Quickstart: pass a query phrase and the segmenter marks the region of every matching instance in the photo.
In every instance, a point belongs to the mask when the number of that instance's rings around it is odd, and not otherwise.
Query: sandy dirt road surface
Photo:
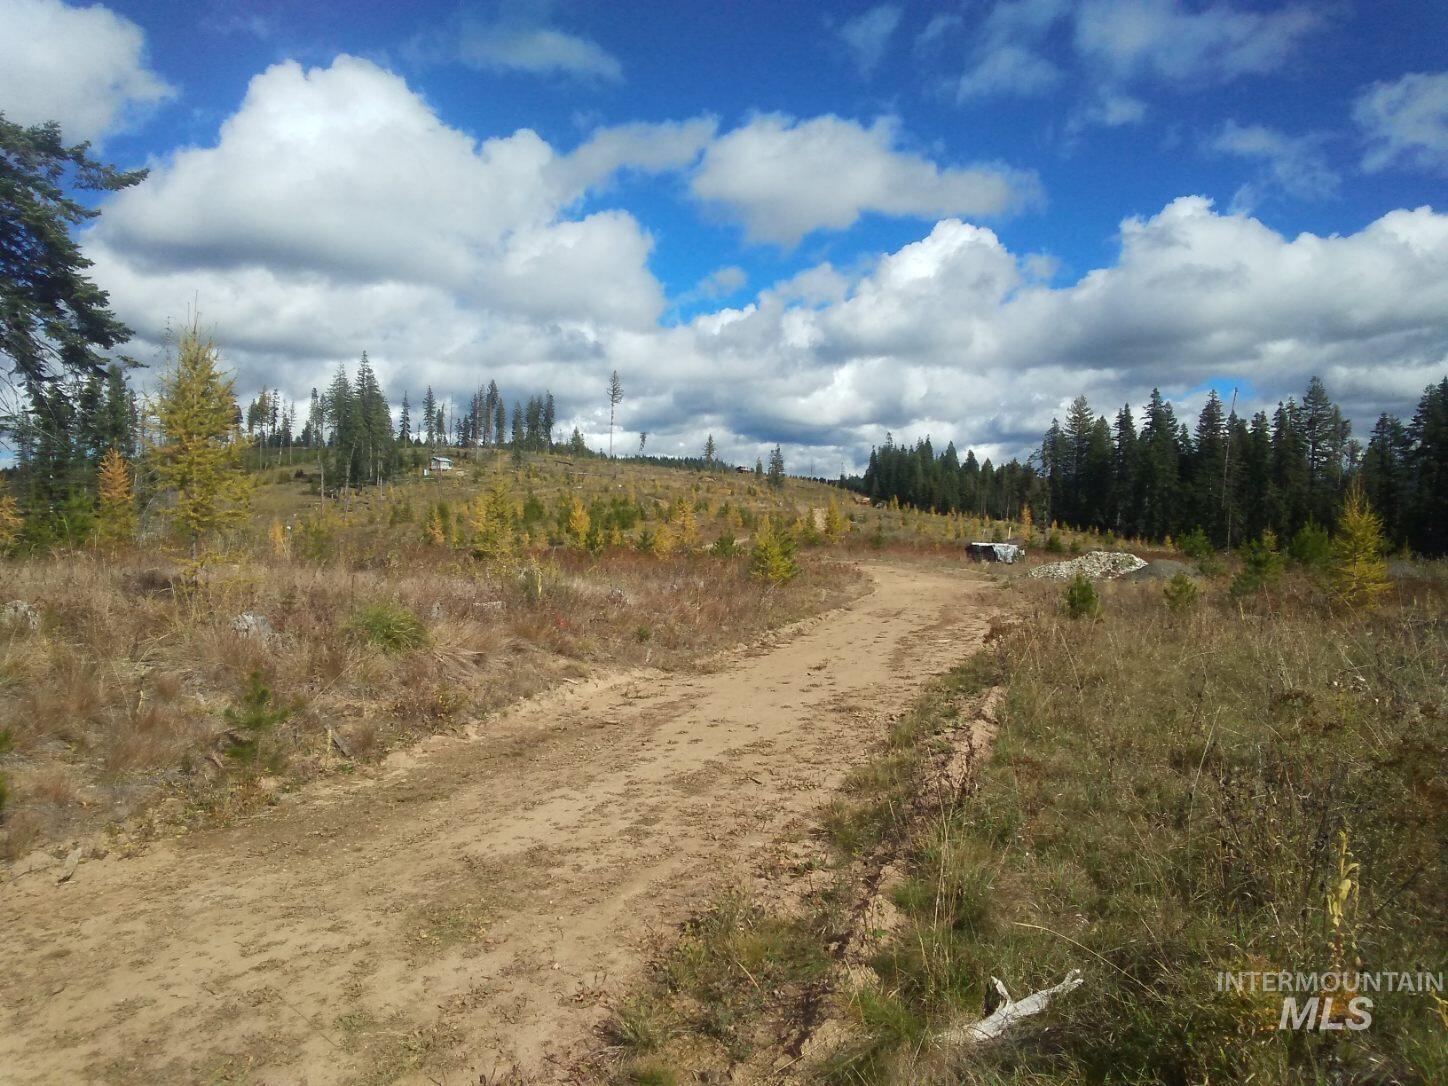
[[[311,786],[241,824],[158,844],[140,856],[84,862],[61,884],[53,868],[0,883],[0,925],[6,948],[0,991],[0,1084],[125,1083],[475,1083],[513,1072],[523,1081],[569,1081],[571,1069],[600,1043],[597,1027],[671,929],[719,892],[767,877],[775,844],[805,830],[849,767],[866,759],[891,717],[907,707],[927,679],[966,657],[986,631],[996,593],[990,583],[962,571],[866,564],[874,588],[852,603],[690,672],[615,674],[532,699],[455,737],[438,737],[390,758],[374,774]]]

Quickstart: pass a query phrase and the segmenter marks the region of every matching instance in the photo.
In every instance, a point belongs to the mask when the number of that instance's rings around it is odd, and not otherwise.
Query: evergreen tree
[[[1307,447],[1302,425],[1301,412],[1294,399],[1290,398],[1284,403],[1280,403],[1273,417],[1272,442],[1272,475],[1274,506],[1269,513],[1269,519],[1278,535],[1285,537],[1292,535],[1309,519],[1309,472]]]
[[[618,370],[614,370],[611,375],[607,392],[610,409],[609,456],[613,458],[613,434],[615,426],[616,409],[623,399],[623,388]]]
[[[1413,548],[1427,555],[1442,555],[1448,552],[1448,376],[1439,383],[1425,390],[1408,429],[1411,447],[1407,458],[1412,477],[1409,487],[1412,528],[1408,534]]]
[[[714,466],[716,448],[712,433],[707,436],[703,452],[706,469],[712,469]]]
[[[1191,487],[1188,497],[1188,516],[1177,528],[1195,527],[1202,529],[1216,546],[1225,546],[1227,537],[1228,512],[1226,496],[1229,438],[1224,406],[1214,390],[1210,392],[1198,419],[1190,466]]]
[[[785,467],[784,460],[780,446],[776,445],[770,454],[767,478],[769,485],[777,489],[783,487],[785,476]]]
[[[1412,452],[1412,444],[1407,429],[1397,417],[1384,413],[1375,425],[1361,465],[1361,478],[1365,497],[1382,519],[1387,537],[1396,545],[1405,542],[1408,522],[1409,482],[1408,460]]]
[[[1170,403],[1164,400],[1159,390],[1153,388],[1140,437],[1140,470],[1138,476],[1137,499],[1140,510],[1140,530],[1147,536],[1160,539],[1170,534],[1176,526],[1176,508],[1179,494],[1180,442],[1177,423]]]
[[[1119,533],[1137,535],[1141,530],[1136,501],[1139,485],[1139,460],[1138,439],[1133,416],[1129,405],[1123,405],[1116,415],[1114,430],[1113,465],[1113,476],[1111,492],[1111,514],[1107,525]]]
[[[411,424],[409,396],[405,391],[400,411],[400,419],[398,433],[398,441],[404,445],[411,445]]]
[[[432,388],[428,384],[425,394],[422,407],[424,418],[424,430],[423,435],[426,446],[430,449],[435,446],[438,438],[437,427],[438,410],[436,400]]]
[[[88,143],[65,145],[60,127],[53,123],[24,127],[0,116],[0,315],[0,355],[27,390],[50,384],[65,374],[98,374],[107,364],[103,353],[127,341],[131,331],[110,312],[107,295],[85,274],[91,264],[70,232],[101,213],[71,196],[77,192],[115,192],[137,184],[147,176],[147,170],[121,172],[90,157]]]

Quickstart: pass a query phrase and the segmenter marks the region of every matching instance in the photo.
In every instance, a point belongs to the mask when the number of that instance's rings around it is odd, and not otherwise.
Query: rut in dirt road
[[[516,1067],[531,1081],[559,1078],[595,1045],[606,999],[629,986],[657,940],[714,894],[769,871],[772,845],[804,828],[849,768],[865,759],[889,717],[907,707],[926,680],[972,652],[988,627],[990,585],[964,572],[880,565],[867,567],[875,588],[861,599],[698,673],[629,672],[519,704],[463,737],[428,740],[365,779],[318,785],[244,824],[157,846],[140,857],[84,863],[64,885],[44,871],[0,886],[0,927],[7,935],[7,979],[0,996],[0,1079],[8,1084],[233,1082],[305,1084],[466,1081]]]

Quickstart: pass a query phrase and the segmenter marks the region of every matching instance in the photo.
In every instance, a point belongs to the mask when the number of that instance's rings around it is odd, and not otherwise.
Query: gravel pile
[[[1121,552],[1094,551],[1069,561],[1043,565],[1030,570],[1028,576],[1032,578],[1062,581],[1070,580],[1079,574],[1093,580],[1112,578],[1143,568],[1148,563],[1133,555]]]

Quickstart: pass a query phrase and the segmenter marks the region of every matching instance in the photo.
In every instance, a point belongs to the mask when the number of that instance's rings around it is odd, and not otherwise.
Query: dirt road
[[[966,656],[985,631],[991,588],[963,573],[868,566],[875,588],[848,606],[691,673],[629,672],[535,699],[475,727],[468,736],[435,739],[391,758],[374,775],[308,788],[243,824],[158,845],[139,857],[85,862],[62,884],[53,868],[1,884],[0,1081],[6,1084],[232,1082],[306,1084],[408,1082],[469,1083],[516,1068],[530,1081],[559,1079],[592,1046],[609,997],[627,988],[656,940],[726,885],[748,882],[770,868],[771,845],[804,827],[850,766],[864,759],[889,716],[908,706],[924,680]]]

